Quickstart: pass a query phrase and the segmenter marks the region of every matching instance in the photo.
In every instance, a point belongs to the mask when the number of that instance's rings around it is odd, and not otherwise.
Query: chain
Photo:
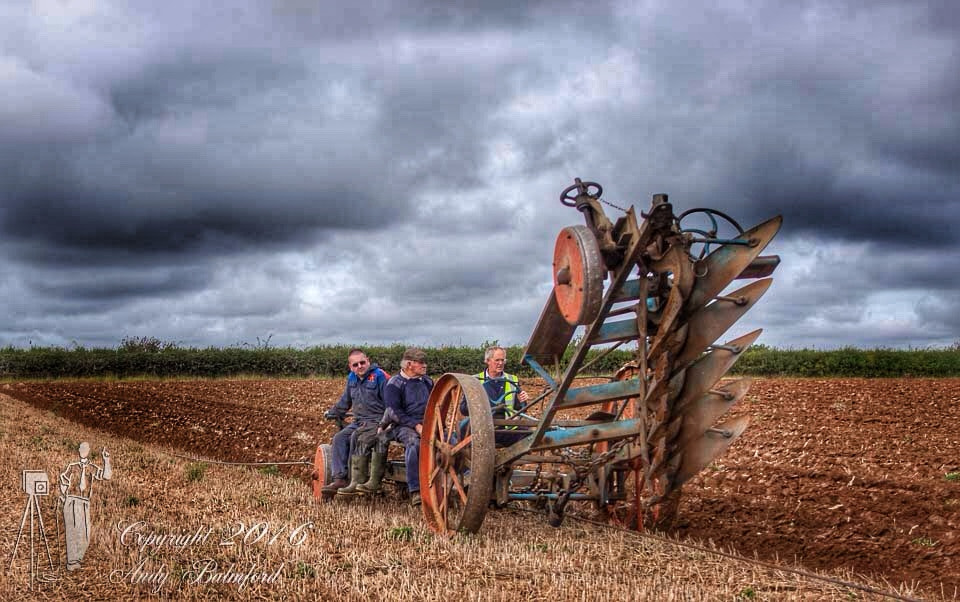
[[[589,461],[586,466],[587,470],[591,470],[602,464],[606,463],[609,459],[618,453],[625,446],[634,442],[637,437],[635,436],[622,439],[610,446],[608,450],[598,455]]]
[[[619,210],[620,211],[624,213],[628,213],[628,210],[621,207],[612,203],[601,198],[600,201],[605,204]]]

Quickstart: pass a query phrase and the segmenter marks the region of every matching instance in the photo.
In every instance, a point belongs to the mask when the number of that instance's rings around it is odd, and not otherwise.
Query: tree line
[[[125,339],[117,348],[52,347],[0,348],[0,379],[185,377],[208,378],[244,376],[282,377],[341,376],[347,372],[346,357],[351,345],[326,345],[300,349],[269,346],[269,340],[253,345],[222,348],[201,348],[185,347],[148,337]],[[960,376],[960,343],[944,349],[870,349],[848,348],[834,350],[778,349],[756,344],[743,353],[729,374],[736,375],[818,377],[943,377]],[[453,372],[472,374],[482,370],[484,346],[452,346],[426,348],[430,374]],[[371,359],[389,372],[396,373],[405,344],[363,347]],[[634,357],[629,350],[615,350],[595,361],[589,371],[591,375],[610,376]],[[507,348],[509,372],[526,377],[533,376],[533,370],[520,364],[523,347],[511,346]],[[592,350],[587,361],[593,361],[601,351]],[[568,356],[573,350],[572,344],[567,351]]]

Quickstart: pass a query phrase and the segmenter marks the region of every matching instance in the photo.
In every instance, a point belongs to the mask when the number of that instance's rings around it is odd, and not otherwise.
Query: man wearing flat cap
[[[382,434],[389,440],[398,441],[404,445],[406,476],[411,505],[416,506],[420,505],[419,466],[419,450],[423,418],[429,396],[434,383],[426,374],[426,355],[421,349],[409,348],[402,355],[400,373],[392,377],[387,383],[384,394],[385,401],[388,411],[392,411],[395,416],[396,426]]]

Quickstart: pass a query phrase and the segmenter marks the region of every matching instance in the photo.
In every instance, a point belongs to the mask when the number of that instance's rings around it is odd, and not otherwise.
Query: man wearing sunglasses
[[[338,402],[323,415],[328,419],[343,419],[351,409],[355,419],[335,435],[332,444],[332,482],[322,489],[323,495],[328,497],[335,494],[352,495],[357,493],[356,487],[367,480],[370,460],[369,449],[376,440],[377,428],[385,410],[384,391],[390,375],[371,362],[361,349],[353,348],[348,354],[349,373],[345,389]],[[346,481],[349,467],[350,481]]]

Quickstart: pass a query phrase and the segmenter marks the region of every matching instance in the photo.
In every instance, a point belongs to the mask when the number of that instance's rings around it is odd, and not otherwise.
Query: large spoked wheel
[[[445,374],[437,382],[430,396],[425,413],[421,441],[419,467],[423,513],[430,529],[438,533],[479,531],[493,493],[495,454],[494,428],[489,400],[481,383],[475,377],[462,374]],[[459,408],[464,397],[469,416],[464,415]]]
[[[327,485],[332,481],[332,446],[327,443],[322,443],[317,446],[314,463],[314,468],[312,476],[313,497],[319,501],[322,499],[322,488]]]

